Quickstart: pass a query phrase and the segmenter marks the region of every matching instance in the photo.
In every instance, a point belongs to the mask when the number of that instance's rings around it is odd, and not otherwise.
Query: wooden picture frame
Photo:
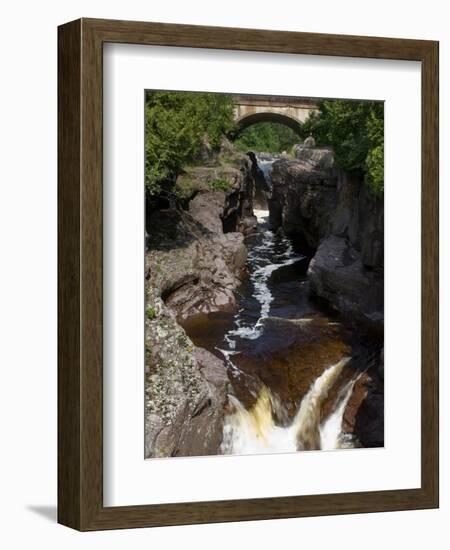
[[[82,19],[60,26],[58,30],[58,279],[59,322],[58,326],[58,519],[60,523],[82,531],[106,529],[173,525],[434,508],[438,506],[438,43],[432,41],[333,35],[91,19]],[[420,61],[422,68],[422,324],[421,411],[422,417],[421,488],[414,489],[221,501],[111,507],[103,507],[102,386],[102,275],[102,46],[107,42],[301,54]]]

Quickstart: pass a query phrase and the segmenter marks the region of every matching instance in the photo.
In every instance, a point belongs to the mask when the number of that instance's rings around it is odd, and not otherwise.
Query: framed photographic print
[[[79,531],[431,508],[438,507],[438,46],[437,42],[88,19],[81,19],[59,27],[59,199],[59,251],[58,521]]]

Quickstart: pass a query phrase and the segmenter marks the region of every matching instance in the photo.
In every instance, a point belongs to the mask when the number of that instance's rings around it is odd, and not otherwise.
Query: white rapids
[[[231,411],[225,418],[221,448],[221,454],[262,454],[310,450],[348,448],[354,446],[354,441],[342,432],[342,422],[346,406],[352,393],[356,377],[349,381],[339,392],[330,413],[323,419],[323,405],[350,358],[345,357],[335,364],[328,366],[312,384],[309,390],[302,399],[295,415],[289,425],[281,425],[276,419],[287,418],[287,413],[280,399],[265,386],[262,387],[252,408],[248,410],[234,395],[229,395]],[[248,255],[248,262],[251,267],[250,278],[252,285],[252,295],[259,304],[259,318],[255,319],[245,315],[244,309],[238,312],[234,319],[234,327],[225,334],[226,349],[220,349],[226,359],[229,368],[239,377],[244,374],[233,362],[234,356],[239,353],[237,344],[238,340],[257,340],[264,332],[264,320],[270,315],[271,305],[274,299],[268,283],[272,273],[284,266],[292,265],[305,257],[294,252],[290,240],[269,230],[268,226],[269,210],[255,209],[254,213],[258,220],[262,237],[261,242],[252,248]]]
[[[264,237],[263,242],[251,250],[248,256],[248,262],[253,263],[256,267],[252,272],[250,278],[254,288],[253,295],[260,304],[260,315],[258,321],[254,324],[247,324],[239,312],[234,321],[234,327],[226,334],[225,339],[231,349],[235,349],[236,345],[235,337],[238,337],[251,340],[257,339],[262,333],[263,329],[263,321],[269,316],[271,304],[273,300],[273,296],[270,290],[268,283],[270,276],[277,270],[282,267],[294,264],[304,257],[294,253],[291,244],[286,238],[282,238],[283,244],[285,244],[285,251],[278,256],[275,263],[268,259],[263,255],[274,251],[276,240],[276,235],[268,229],[263,232]],[[255,208],[254,213],[258,220],[259,225],[268,222],[269,210],[256,210]]]
[[[252,454],[288,452],[294,452],[304,450],[334,449],[353,446],[351,440],[345,441],[342,435],[342,420],[346,404],[353,388],[354,380],[347,385],[343,399],[338,398],[336,407],[325,422],[321,422],[322,406],[331,389],[350,358],[344,358],[337,363],[329,367],[317,378],[301,401],[298,411],[290,425],[286,426],[278,426],[274,419],[275,413],[282,406],[279,400],[273,396],[268,388],[263,388],[254,406],[248,411],[234,396],[230,396],[230,401],[234,408],[234,412],[226,417],[224,428],[221,450],[222,454]]]
[[[358,375],[348,382],[339,395],[333,411],[320,427],[320,448],[324,450],[330,450],[342,448],[353,448],[353,441],[349,439],[348,435],[343,433],[342,428],[342,422],[345,410],[354,388],[354,386],[360,375]]]

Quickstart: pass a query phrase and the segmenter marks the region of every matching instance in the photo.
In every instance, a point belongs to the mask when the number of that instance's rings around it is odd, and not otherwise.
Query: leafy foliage
[[[160,193],[162,184],[175,178],[183,166],[194,161],[198,153],[203,140],[207,138],[212,149],[218,148],[223,135],[230,132],[234,128],[233,113],[233,101],[231,97],[223,94],[184,92],[159,92],[147,91],[145,102],[145,181],[147,190],[150,195],[156,195]]]
[[[211,190],[216,191],[227,191],[231,188],[231,183],[227,180],[223,178],[219,178],[209,182],[209,186]]]
[[[290,128],[281,123],[263,122],[251,125],[243,130],[234,142],[235,147],[239,150],[244,152],[251,151],[258,152],[279,153],[290,150],[294,144],[298,142],[299,136]]]
[[[312,113],[302,126],[302,138],[312,134],[317,145],[331,145],[334,150],[338,164],[344,169],[352,173],[357,173],[364,177],[367,184],[377,194],[383,193],[384,187],[384,106],[382,102],[368,101],[334,100],[324,100],[320,105],[320,113]]]
[[[185,167],[180,177],[177,178],[175,185],[172,190],[173,195],[180,200],[185,200],[191,198],[196,192],[201,190],[203,191],[207,190],[216,191],[228,191],[231,187],[231,182],[224,178],[219,177],[208,181],[204,181],[195,176],[195,168],[192,169]]]
[[[152,320],[156,318],[157,314],[155,308],[151,306],[149,306],[146,311],[147,317],[150,320]]]

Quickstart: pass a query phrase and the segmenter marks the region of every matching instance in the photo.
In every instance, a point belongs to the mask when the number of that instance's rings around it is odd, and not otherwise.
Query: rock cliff
[[[330,232],[338,197],[338,172],[334,167],[332,153],[327,149],[316,149],[304,148],[304,158],[300,160],[280,159],[274,163],[271,175],[272,183],[272,193],[269,200],[270,222],[274,227],[282,227],[286,234],[301,237],[309,248],[316,249],[320,242]]]
[[[234,291],[244,274],[246,255],[244,236],[254,230],[256,223],[252,209],[253,183],[250,160],[244,155],[240,155],[228,148],[206,165],[188,168],[177,180],[177,191],[184,208],[177,207],[155,210],[149,214],[146,241],[146,385],[146,420],[145,425],[146,457],[187,456],[217,454],[222,440],[223,419],[230,388],[225,362],[201,348],[195,347],[180,324],[193,316],[222,311],[233,311],[235,307]]]
[[[384,314],[384,199],[374,195],[360,179],[348,175],[336,166],[332,150],[328,148],[300,147],[295,148],[296,160],[280,159],[273,164],[272,176],[272,191],[269,203],[271,224],[276,228],[281,227],[287,234],[300,238],[309,249],[312,257],[307,272],[311,291],[324,300],[344,317],[379,339],[383,332]],[[383,353],[375,355],[374,364],[359,378],[346,408],[344,418],[344,431],[354,433],[363,446],[381,446],[384,440],[384,428]]]
[[[295,160],[280,159],[274,163],[272,173],[272,193],[269,201],[270,221],[275,228],[282,227],[286,234],[293,235],[303,240],[310,249],[312,257],[308,271],[312,291],[345,316],[375,328],[381,328],[383,323],[383,284],[384,262],[383,236],[384,212],[383,199],[375,196],[358,178],[349,176],[336,166],[332,152],[330,148],[298,147]]]
[[[196,348],[176,320],[173,313],[158,296],[152,296],[152,314],[146,317],[145,343],[146,367],[145,382],[145,458],[156,457],[206,455],[217,453],[222,440],[223,414],[228,399],[229,383],[226,368],[223,362],[205,350]]]

